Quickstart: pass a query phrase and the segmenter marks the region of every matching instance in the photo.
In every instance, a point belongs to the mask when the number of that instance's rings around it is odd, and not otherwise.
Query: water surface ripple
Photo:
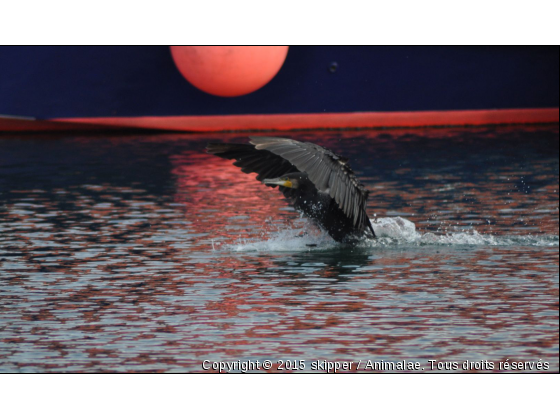
[[[291,209],[276,190],[265,187],[227,161],[204,154],[206,141],[247,141],[241,134],[60,137],[45,135],[3,135],[0,139],[0,372],[202,372],[202,361],[271,360],[305,360],[307,371],[315,360],[344,361],[418,361],[429,371],[428,359],[448,362],[479,361],[499,361],[548,362],[550,371],[558,371],[558,281],[559,181],[558,126],[542,127],[288,133],[293,138],[318,142],[346,156],[371,193],[367,211],[382,234],[378,241],[364,241],[354,248],[337,245]]]

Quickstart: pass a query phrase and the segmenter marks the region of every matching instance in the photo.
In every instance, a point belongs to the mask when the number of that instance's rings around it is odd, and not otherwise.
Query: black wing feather
[[[241,168],[242,172],[247,173],[257,173],[257,180],[261,181],[266,178],[276,178],[292,172],[297,172],[297,168],[287,160],[278,155],[266,150],[258,150],[251,144],[208,143],[207,152],[223,158],[235,160],[234,165]],[[294,190],[281,187],[280,190],[286,198],[293,198]],[[274,188],[276,186],[269,186]]]

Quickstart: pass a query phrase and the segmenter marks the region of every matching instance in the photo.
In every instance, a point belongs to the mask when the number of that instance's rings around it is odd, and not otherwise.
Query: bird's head
[[[296,176],[292,176],[289,174],[276,178],[268,179],[264,179],[262,182],[266,185],[276,186],[281,186],[283,187],[297,189],[299,186],[299,178]]]

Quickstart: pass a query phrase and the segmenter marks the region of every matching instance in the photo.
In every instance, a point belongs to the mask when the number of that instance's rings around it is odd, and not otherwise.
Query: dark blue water
[[[368,361],[416,361],[424,371],[438,370],[436,359],[443,369],[462,371],[463,361],[478,362],[477,369],[512,370],[505,362],[527,362],[522,369],[558,371],[558,285],[559,177],[558,126],[488,129],[448,129],[391,131],[303,132],[283,134],[300,140],[314,141],[350,158],[350,164],[371,192],[368,211],[381,238],[351,248],[338,245],[291,209],[277,191],[267,188],[226,161],[203,153],[207,141],[247,141],[242,134],[97,135],[93,136],[5,135],[0,136],[0,372],[204,371],[202,362],[271,361],[271,370],[322,367],[314,361],[352,362],[351,370],[365,370]]]

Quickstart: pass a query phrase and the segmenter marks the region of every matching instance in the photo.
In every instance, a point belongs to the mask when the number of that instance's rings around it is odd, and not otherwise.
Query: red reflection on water
[[[354,359],[367,355],[373,359],[401,357],[425,362],[428,357],[461,361],[475,354],[491,354],[494,363],[506,358],[503,353],[511,350],[510,361],[550,360],[552,370],[558,371],[558,251],[549,246],[401,247],[368,250],[357,256],[334,252],[313,254],[306,259],[295,253],[253,255],[211,252],[211,238],[229,242],[241,238],[255,239],[272,226],[267,218],[284,223],[298,216],[287,210],[282,194],[257,182],[254,174],[244,174],[229,161],[190,150],[170,156],[176,183],[175,206],[146,191],[119,188],[109,183],[57,191],[69,195],[72,206],[63,206],[51,192],[13,189],[23,202],[6,206],[2,235],[2,311],[4,318],[1,353],[9,369],[65,369],[83,371],[126,370],[164,371],[173,367],[200,371],[202,358],[238,358],[277,355],[299,356],[310,362],[311,355],[328,354],[329,361]],[[401,179],[388,181],[385,174],[374,174],[364,180],[372,191],[371,214],[405,209],[423,230],[434,227],[421,222],[450,223],[492,220],[492,224],[478,224],[480,232],[518,235],[536,226],[549,235],[558,235],[558,176],[542,175],[551,169],[537,161],[531,170],[516,168],[498,173],[490,167],[481,169],[473,180],[450,169],[435,173],[436,167],[417,174],[410,168],[394,169]],[[370,144],[350,153],[407,154],[398,138],[411,133],[359,132]],[[334,149],[341,146],[337,138],[352,139],[356,132],[288,135],[315,141]],[[513,180],[522,176],[550,182],[535,193],[512,189]],[[442,138],[450,131],[413,132]],[[168,232],[171,226],[186,236],[175,239]],[[176,135],[157,137],[149,141],[172,141]],[[22,360],[30,348],[40,355]],[[317,263],[313,272],[305,269],[308,262]]]
[[[237,167],[233,166],[231,161],[201,153],[192,152],[184,155],[171,156],[177,187],[175,197],[176,202],[185,204],[185,219],[191,222],[192,232],[199,234],[203,233],[233,239],[245,238],[257,236],[273,222],[285,221],[287,212],[280,210],[287,205],[282,194],[277,190],[265,186],[256,179],[256,174],[245,174]],[[231,220],[235,220],[236,229],[231,228]],[[295,213],[291,216],[296,217]]]

